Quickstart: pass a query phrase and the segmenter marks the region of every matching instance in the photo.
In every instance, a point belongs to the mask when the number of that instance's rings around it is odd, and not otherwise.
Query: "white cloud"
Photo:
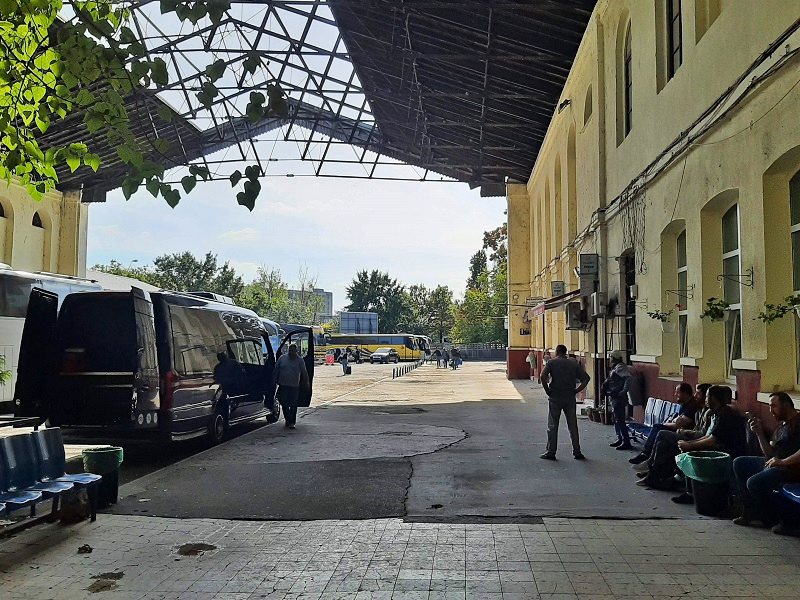
[[[255,228],[251,227],[247,227],[241,229],[228,231],[221,233],[218,237],[219,240],[236,244],[260,242],[264,240],[264,236],[262,232]]]

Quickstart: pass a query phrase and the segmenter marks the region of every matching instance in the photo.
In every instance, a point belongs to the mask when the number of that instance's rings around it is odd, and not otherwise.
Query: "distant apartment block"
[[[313,294],[324,299],[324,304],[320,311],[321,315],[326,315],[328,316],[333,315],[333,293],[320,288],[314,288],[313,291],[305,290],[288,290],[288,296],[290,300],[302,300],[304,295]]]

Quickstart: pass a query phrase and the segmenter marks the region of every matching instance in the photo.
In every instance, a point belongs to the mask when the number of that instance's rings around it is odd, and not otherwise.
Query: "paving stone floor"
[[[798,599],[800,592],[800,540],[775,536],[767,531],[739,528],[724,520],[602,520],[545,518],[542,524],[454,524],[406,523],[399,519],[350,521],[266,522],[100,515],[96,524],[83,523],[73,526],[41,525],[0,542],[0,597],[18,600],[70,599],[151,600],[468,600],[580,600],[748,598]],[[203,543],[213,546],[197,555],[180,555],[178,549],[186,543]],[[77,552],[85,543],[92,547],[91,554]]]

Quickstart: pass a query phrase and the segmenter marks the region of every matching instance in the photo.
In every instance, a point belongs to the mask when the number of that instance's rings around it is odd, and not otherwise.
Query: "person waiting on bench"
[[[609,397],[612,403],[614,424],[617,440],[611,443],[610,447],[615,447],[619,450],[628,450],[632,448],[626,421],[626,417],[628,402],[628,393],[634,373],[624,362],[624,354],[619,350],[613,350],[609,355],[611,362],[611,372],[601,386],[601,394]]]
[[[733,458],[745,453],[746,443],[743,418],[731,408],[732,392],[728,386],[710,386],[706,395],[706,403],[710,415],[707,429],[702,437],[692,440],[681,439],[673,445],[675,438],[663,435],[671,432],[662,431],[658,436],[653,455],[649,461],[650,467],[647,475],[636,485],[669,490],[674,488],[675,458],[679,453],[700,450],[716,450],[726,452]]]
[[[748,421],[749,429],[756,435],[764,456],[740,456],[734,460],[733,471],[740,490],[744,510],[742,515],[733,521],[738,525],[750,525],[757,521],[764,526],[773,526],[773,532],[781,534],[796,533],[785,523],[777,523],[783,513],[781,503],[774,498],[785,483],[800,481],[800,413],[795,408],[791,397],[781,392],[770,395],[770,412],[779,423],[769,440],[766,434],[761,419],[751,415]]]
[[[650,458],[658,433],[664,430],[673,431],[677,432],[678,429],[686,429],[693,428],[695,423],[695,416],[699,408],[697,401],[697,396],[690,384],[683,382],[675,387],[674,396],[674,401],[681,406],[679,410],[668,422],[658,424],[654,424],[644,445],[642,452],[635,457],[629,460],[630,463],[636,465],[644,462]]]

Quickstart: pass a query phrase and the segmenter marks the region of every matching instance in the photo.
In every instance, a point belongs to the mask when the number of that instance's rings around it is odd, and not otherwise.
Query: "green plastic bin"
[[[692,480],[692,490],[697,513],[706,516],[715,516],[727,508],[730,488],[729,484],[732,471],[732,461],[729,454],[716,451],[692,451],[678,455],[676,459],[677,465],[686,476]]]
[[[87,472],[102,475],[102,480],[99,487],[98,498],[99,507],[105,507],[118,501],[119,479],[119,468],[123,461],[123,448],[112,446],[103,446],[83,450],[82,454],[84,470]]]

